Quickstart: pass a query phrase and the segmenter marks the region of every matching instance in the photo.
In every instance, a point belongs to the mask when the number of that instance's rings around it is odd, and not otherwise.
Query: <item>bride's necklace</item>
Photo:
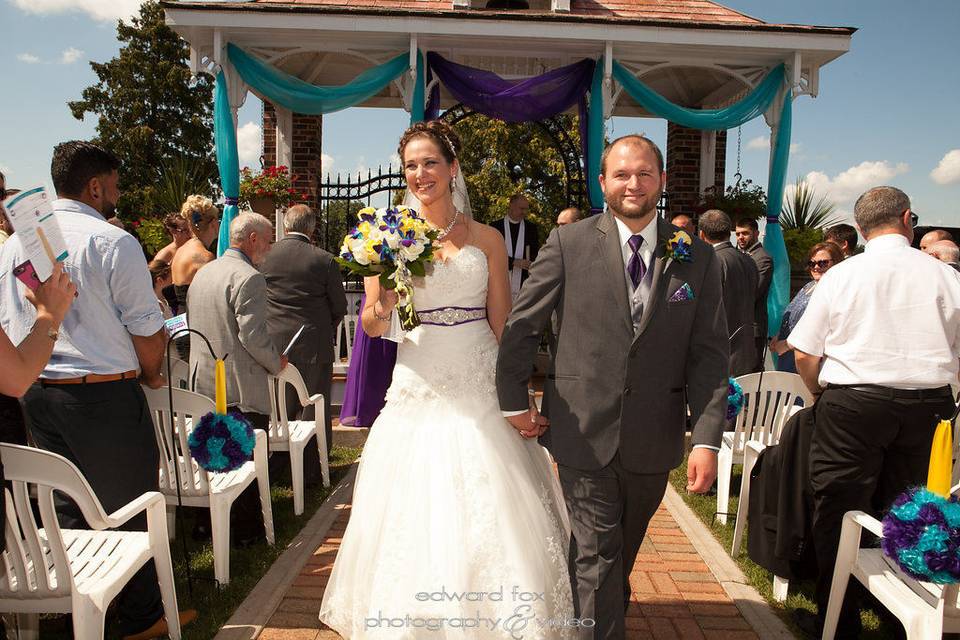
[[[444,229],[440,230],[437,239],[439,241],[443,240],[451,231],[457,222],[461,213],[458,209],[448,225]]]

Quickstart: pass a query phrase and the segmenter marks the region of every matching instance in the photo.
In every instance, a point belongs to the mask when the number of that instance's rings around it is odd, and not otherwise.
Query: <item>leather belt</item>
[[[878,385],[838,385],[828,384],[826,389],[844,389],[879,397],[890,399],[935,400],[953,399],[951,388],[948,384],[941,387],[925,389],[900,389]]]
[[[89,384],[111,382],[137,378],[137,370],[131,370],[122,373],[108,374],[88,374],[84,376],[71,378],[54,379],[40,378],[39,383],[46,385]]]

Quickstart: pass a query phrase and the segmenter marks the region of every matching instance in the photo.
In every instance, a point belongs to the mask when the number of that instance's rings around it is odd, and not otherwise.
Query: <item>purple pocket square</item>
[[[688,283],[684,283],[681,287],[676,290],[669,299],[670,302],[682,302],[692,300],[695,298],[693,290]]]

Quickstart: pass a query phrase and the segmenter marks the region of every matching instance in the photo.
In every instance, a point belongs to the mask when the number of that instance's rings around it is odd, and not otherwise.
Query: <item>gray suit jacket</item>
[[[757,325],[755,333],[757,337],[767,338],[768,324],[767,297],[773,274],[773,263],[772,258],[759,241],[752,246],[748,248],[747,252],[754,261],[759,271],[759,278],[755,316]]]
[[[266,330],[267,316],[267,296],[264,276],[239,252],[232,249],[219,258],[203,266],[191,282],[188,294],[188,321],[190,328],[200,331],[209,339],[215,354],[225,359],[227,404],[243,411],[269,414],[271,409],[267,383],[267,373],[279,373],[280,357]],[[196,392],[214,398],[214,361],[203,340],[191,333],[190,357]]]
[[[691,262],[668,261],[664,254],[667,240],[678,228],[660,220],[650,296],[635,332],[626,287],[626,274],[615,220],[609,212],[555,229],[542,249],[513,307],[502,338],[497,367],[497,388],[502,411],[518,411],[528,408],[526,385],[542,331],[556,309],[559,330],[545,387],[543,411],[552,424],[540,441],[560,464],[587,471],[604,468],[619,450],[624,468],[640,473],[665,472],[682,462],[687,403],[692,410],[693,443],[719,447],[724,423],[729,355],[727,327],[722,304],[719,267],[712,247],[694,238]],[[687,301],[669,301],[686,283],[695,295]]]
[[[737,249],[728,241],[718,244],[714,248],[720,267],[724,306],[730,338],[730,375],[738,376],[753,372],[757,359],[755,333],[755,314],[759,274],[757,267],[751,258]]]

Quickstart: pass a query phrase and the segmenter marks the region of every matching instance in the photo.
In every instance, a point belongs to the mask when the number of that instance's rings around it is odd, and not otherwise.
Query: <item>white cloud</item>
[[[321,153],[321,175],[325,176],[333,170],[334,162],[334,158],[330,155]]]
[[[940,161],[936,168],[930,174],[931,179],[936,183],[940,185],[948,185],[960,183],[960,149],[955,149],[948,152]]]
[[[78,60],[83,56],[84,52],[74,47],[69,47],[62,52],[59,62],[62,64],[67,65],[72,64]]]
[[[758,150],[769,151],[770,147],[770,136],[759,136],[752,139],[747,143],[746,148],[748,150]],[[791,143],[790,150],[791,155],[794,155],[800,152],[801,148],[801,143]]]
[[[111,22],[121,18],[126,19],[138,13],[142,0],[13,0],[13,4],[26,13],[43,15],[76,12],[85,13],[95,20]]]
[[[254,168],[259,169],[260,165],[259,159],[262,153],[262,130],[261,126],[253,122],[248,122],[238,128],[237,137],[239,163],[241,168],[248,166]]]
[[[29,64],[36,64],[40,62],[40,58],[32,54],[26,53],[20,53],[15,57],[20,61]]]
[[[851,203],[865,191],[873,187],[888,183],[892,177],[909,172],[909,164],[900,162],[895,165],[885,161],[865,161],[838,174],[832,178],[822,171],[810,171],[805,177],[806,182],[815,189],[817,194],[825,195],[838,204]]]

